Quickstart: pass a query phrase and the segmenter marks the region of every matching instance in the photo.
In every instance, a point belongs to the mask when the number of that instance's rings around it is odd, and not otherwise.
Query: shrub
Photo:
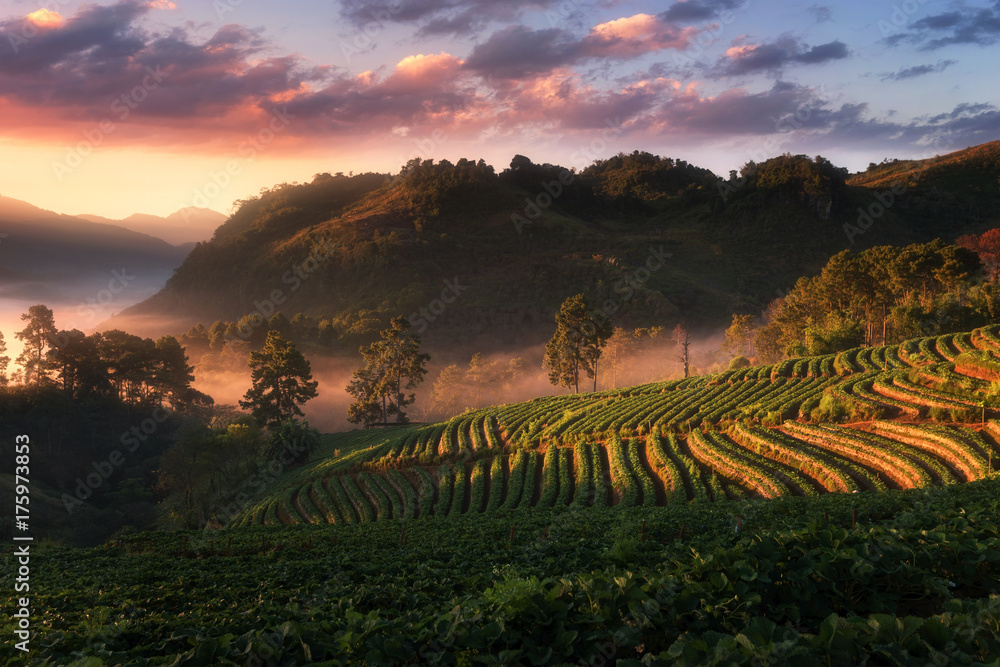
[[[731,370],[737,370],[737,369],[749,367],[751,364],[750,360],[746,357],[741,355],[732,359],[729,364],[728,369]]]

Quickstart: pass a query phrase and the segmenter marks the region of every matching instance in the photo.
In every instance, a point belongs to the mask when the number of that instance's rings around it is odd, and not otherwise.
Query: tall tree
[[[193,388],[191,384],[194,380],[193,369],[189,364],[185,349],[174,336],[163,336],[155,342],[152,352],[155,361],[154,368],[150,381],[154,386],[153,397],[158,402],[168,401],[174,408],[189,408],[195,405],[207,406],[214,403],[212,398]]]
[[[595,392],[597,381],[597,366],[603,347],[613,332],[610,322],[603,316],[596,316],[581,293],[565,300],[556,316],[557,330],[547,345],[544,364],[549,370],[549,379],[552,384],[572,388],[578,393],[581,372],[593,379]]]
[[[353,423],[363,423],[367,427],[378,423],[378,410],[380,406],[382,423],[389,423],[389,414],[395,414],[397,423],[407,423],[403,408],[415,402],[415,393],[405,394],[405,390],[413,389],[422,382],[427,372],[425,365],[430,358],[430,354],[420,353],[420,337],[412,331],[408,319],[402,316],[392,319],[389,329],[381,331],[379,340],[359,349],[367,365],[355,372],[347,390],[356,399],[348,408],[348,419]]]
[[[21,320],[28,323],[23,330],[15,334],[16,338],[24,342],[24,349],[17,359],[17,363],[21,365],[24,370],[24,385],[40,385],[48,379],[49,373],[49,363],[45,352],[53,346],[57,333],[52,310],[41,303],[30,307],[27,313],[21,314]]]
[[[8,383],[7,370],[10,360],[9,356],[4,355],[7,349],[3,334],[0,331],[0,387],[5,387]]]
[[[676,359],[683,364],[684,379],[689,377],[690,355],[689,357],[690,335],[684,324],[678,323],[673,330],[672,337],[676,344],[678,352]]]
[[[283,422],[304,414],[299,406],[317,396],[318,381],[312,380],[310,364],[297,348],[274,331],[270,331],[260,351],[250,353],[248,362],[251,369],[252,386],[239,403],[242,408],[251,410],[252,415],[260,426],[277,427]]]
[[[110,395],[113,390],[107,374],[107,365],[100,357],[95,337],[89,337],[79,330],[61,331],[58,336],[61,345],[48,350],[47,355],[50,367],[56,372],[59,383],[65,393],[75,398],[87,395]]]

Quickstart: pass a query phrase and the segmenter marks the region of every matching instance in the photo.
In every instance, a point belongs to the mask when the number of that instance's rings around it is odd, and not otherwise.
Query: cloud
[[[670,22],[695,22],[711,20],[718,17],[727,11],[733,11],[747,4],[748,0],[679,0],[671,5],[668,9],[659,15],[662,20]]]
[[[29,14],[25,17],[27,21],[40,28],[60,27],[63,23],[63,18],[58,12],[54,12],[43,8]]]
[[[810,47],[786,36],[772,43],[752,44],[737,44],[728,49],[716,67],[716,73],[728,76],[741,75],[761,71],[777,71],[789,65],[800,64],[819,64],[848,57],[849,51],[846,44],[838,40],[824,44]]]
[[[823,23],[832,21],[832,10],[829,6],[823,5],[813,5],[808,8],[808,10],[813,16],[817,23]]]
[[[414,25],[418,27],[418,36],[469,35],[480,31],[492,22],[517,20],[526,9],[545,9],[559,4],[560,0],[506,0],[500,3],[493,0],[389,0],[384,3],[374,4],[365,0],[342,0],[340,11],[342,17],[359,30],[373,23],[381,27],[393,23]]]
[[[663,96],[645,117],[634,119],[632,128],[645,126],[648,133],[698,143],[732,140],[778,146],[771,139],[786,137],[800,150],[805,146],[842,149],[854,146],[870,151],[874,147],[884,148],[897,152],[920,151],[933,146],[936,152],[943,152],[996,139],[1000,132],[1000,109],[989,103],[959,103],[949,112],[902,121],[894,121],[874,115],[866,103],[835,103],[824,97],[821,90],[778,80],[769,90],[752,93],[740,88],[727,90],[713,97],[703,96],[694,85],[676,89],[673,94]]]
[[[125,0],[109,6],[85,5],[70,19],[35,12],[32,18],[7,20],[0,25],[0,40],[18,44],[16,49],[0,49],[0,93],[10,106],[37,109],[60,116],[65,123],[111,120],[137,119],[184,120],[199,118],[223,119],[231,113],[246,115],[248,109],[270,110],[269,105],[328,77],[328,69],[308,67],[294,56],[268,57],[263,54],[268,45],[259,33],[234,24],[222,27],[204,43],[195,43],[183,29],[176,28],[160,35],[142,29],[140,20],[158,4]],[[28,30],[27,23],[43,23],[44,29]],[[10,116],[31,117],[30,111]]]
[[[969,8],[964,6],[960,11],[946,12],[925,17],[914,22],[906,29],[888,36],[885,41],[892,46],[904,42],[916,45],[920,51],[933,51],[950,45],[965,44],[984,46],[995,44],[1000,38],[1000,2],[995,2],[992,7]]]
[[[932,73],[940,72],[957,63],[955,60],[943,60],[933,65],[927,64],[914,66],[901,69],[896,72],[885,73],[880,77],[882,81],[888,81],[893,80],[898,81],[922,76]]]
[[[448,53],[408,56],[399,62],[388,75],[368,71],[355,76],[341,76],[320,90],[297,95],[287,103],[287,110],[298,118],[298,132],[309,134],[391,132],[401,127],[410,128],[424,124],[449,124],[461,120],[470,121],[485,110],[486,101],[477,90],[478,80],[462,70],[462,61]]]
[[[696,133],[715,136],[752,135],[766,135],[781,132],[788,117],[798,115],[813,119],[822,104],[813,91],[807,88],[779,81],[769,90],[756,93],[750,93],[741,88],[727,90],[714,97],[703,97],[694,86],[687,87],[683,92],[667,100],[658,111],[657,115],[663,131]]]
[[[656,143],[789,135],[836,144],[919,146],[937,136],[956,136],[956,143],[990,140],[1000,132],[997,109],[987,104],[964,104],[939,114],[905,121],[873,114],[866,105],[829,101],[816,89],[779,80],[766,90],[731,88],[712,80],[709,94],[698,82],[682,84],[662,67],[648,66],[645,73],[600,80],[580,68],[634,60],[659,52],[688,53],[706,26],[694,27],[665,16],[712,16],[740,5],[735,2],[696,0],[675,3],[659,15],[641,13],[608,21],[580,30],[513,25],[495,32],[465,54],[438,52],[412,53],[387,66],[360,73],[309,64],[296,55],[281,55],[261,32],[238,25],[224,25],[207,38],[194,36],[190,28],[158,28],[148,17],[165,3],[123,0],[107,6],[85,5],[71,17],[45,11],[0,22],[0,41],[16,38],[17,50],[0,48],[0,115],[7,135],[74,143],[108,116],[121,121],[112,108],[129,109],[128,119],[103,139],[105,145],[185,145],[203,151],[228,150],[259,130],[277,107],[292,119],[274,151],[290,147],[316,148],[426,136],[430,130],[441,130],[457,140],[495,135],[519,143],[541,137],[554,143],[584,138],[612,125],[622,130],[623,146]],[[736,41],[708,75],[721,77],[823,63],[849,56],[847,46],[841,41],[812,45],[786,37],[759,44]],[[420,25],[451,17],[475,3],[400,2],[398,15]],[[886,80],[911,78],[953,66],[952,60],[917,66],[886,74]],[[156,73],[154,89],[140,89]]]
[[[610,59],[625,60],[666,49],[686,49],[699,30],[694,27],[681,28],[648,14],[638,14],[596,25],[584,38],[576,37],[561,28],[532,29],[522,25],[509,26],[492,34],[487,41],[475,47],[465,63],[467,69],[504,78],[518,78],[545,73],[557,68],[592,59]]]

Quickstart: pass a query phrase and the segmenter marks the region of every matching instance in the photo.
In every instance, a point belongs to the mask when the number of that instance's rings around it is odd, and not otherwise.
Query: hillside
[[[894,202],[899,214],[911,220],[919,230],[936,226],[935,218],[945,216],[978,232],[1000,218],[1000,140],[921,160],[888,160],[878,164],[871,164],[866,171],[851,176],[847,181],[848,185],[876,192],[900,193]]]
[[[208,243],[197,246],[162,292],[129,310],[112,325],[140,327],[145,318],[177,317],[177,334],[198,322],[233,321],[256,311],[267,315],[272,293],[283,299],[280,308],[289,319],[298,312],[333,320],[342,335],[372,318],[384,323],[392,316],[436,308],[423,337],[429,349],[447,351],[458,341],[488,352],[536,344],[548,338],[552,314],[565,297],[584,290],[595,302],[608,304],[619,326],[668,325],[683,318],[696,328],[715,328],[727,322],[732,312],[758,311],[842,248],[924,241],[939,236],[949,240],[987,221],[986,212],[959,208],[938,211],[931,217],[912,218],[902,205],[892,207],[859,236],[844,231],[874,199],[870,187],[821,158],[785,155],[752,165],[725,181],[684,162],[636,152],[599,162],[576,174],[518,156],[499,175],[485,163],[413,161],[394,179],[379,174],[319,176],[310,184],[281,186],[245,202]],[[444,309],[438,301],[450,283],[461,286],[461,294]],[[316,249],[335,248],[328,256]]]
[[[994,326],[967,333],[912,340],[897,346],[853,349],[837,354],[598,393],[540,398],[529,402],[468,412],[447,422],[330,436],[317,461],[276,480],[265,497],[235,517],[235,525],[364,522],[389,518],[491,513],[528,507],[655,506],[740,498],[765,498],[904,489],[977,480],[992,474],[994,454],[1000,454],[1000,422],[980,420],[1000,413],[991,381],[1000,379],[1000,328]]]

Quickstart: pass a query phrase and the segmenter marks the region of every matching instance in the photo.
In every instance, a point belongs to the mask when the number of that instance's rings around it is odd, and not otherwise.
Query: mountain
[[[186,207],[165,217],[138,213],[121,220],[113,220],[99,216],[86,214],[76,216],[82,219],[97,223],[111,224],[123,227],[140,233],[147,234],[160,238],[175,246],[181,246],[209,240],[217,228],[227,220],[226,216],[213,210],[195,207]]]
[[[851,176],[847,181],[850,186],[864,188],[880,195],[882,203],[892,201],[889,206],[895,206],[898,214],[906,217],[914,227],[934,227],[938,219],[944,218],[970,225],[974,231],[981,231],[1000,218],[1000,141],[995,141],[923,160],[885,160],[879,164],[872,163],[866,171]]]
[[[182,325],[237,319],[255,312],[268,317],[280,309],[289,319],[298,312],[330,319],[341,335],[369,329],[397,314],[408,315],[430,348],[453,352],[456,341],[495,352],[540,343],[551,334],[553,313],[566,297],[583,291],[619,326],[663,325],[669,327],[681,319],[696,329],[724,326],[733,312],[755,312],[790,289],[800,276],[818,271],[840,249],[918,242],[940,237],[951,242],[959,234],[997,221],[993,206],[938,209],[933,216],[912,213],[931,198],[962,200],[960,177],[944,177],[966,168],[962,154],[941,162],[933,185],[907,185],[881,210],[872,207],[884,189],[883,181],[867,181],[819,157],[785,155],[751,164],[724,180],[687,162],[636,152],[597,162],[578,173],[517,155],[501,174],[481,161],[410,161],[398,175],[318,176],[311,184],[278,186],[245,203],[219,228],[211,241],[196,247],[160,293],[122,313],[122,327],[134,318],[177,317]],[[1000,170],[995,163],[984,171],[995,187]]]
[[[0,197],[0,299],[11,300],[18,304],[43,303],[50,306],[75,306],[89,316],[79,322],[57,321],[60,326],[92,326],[98,324],[93,312],[113,311],[141,300],[160,289],[176,267],[180,265],[188,251],[160,239],[115,225],[98,223],[47,211],[18,200]]]

